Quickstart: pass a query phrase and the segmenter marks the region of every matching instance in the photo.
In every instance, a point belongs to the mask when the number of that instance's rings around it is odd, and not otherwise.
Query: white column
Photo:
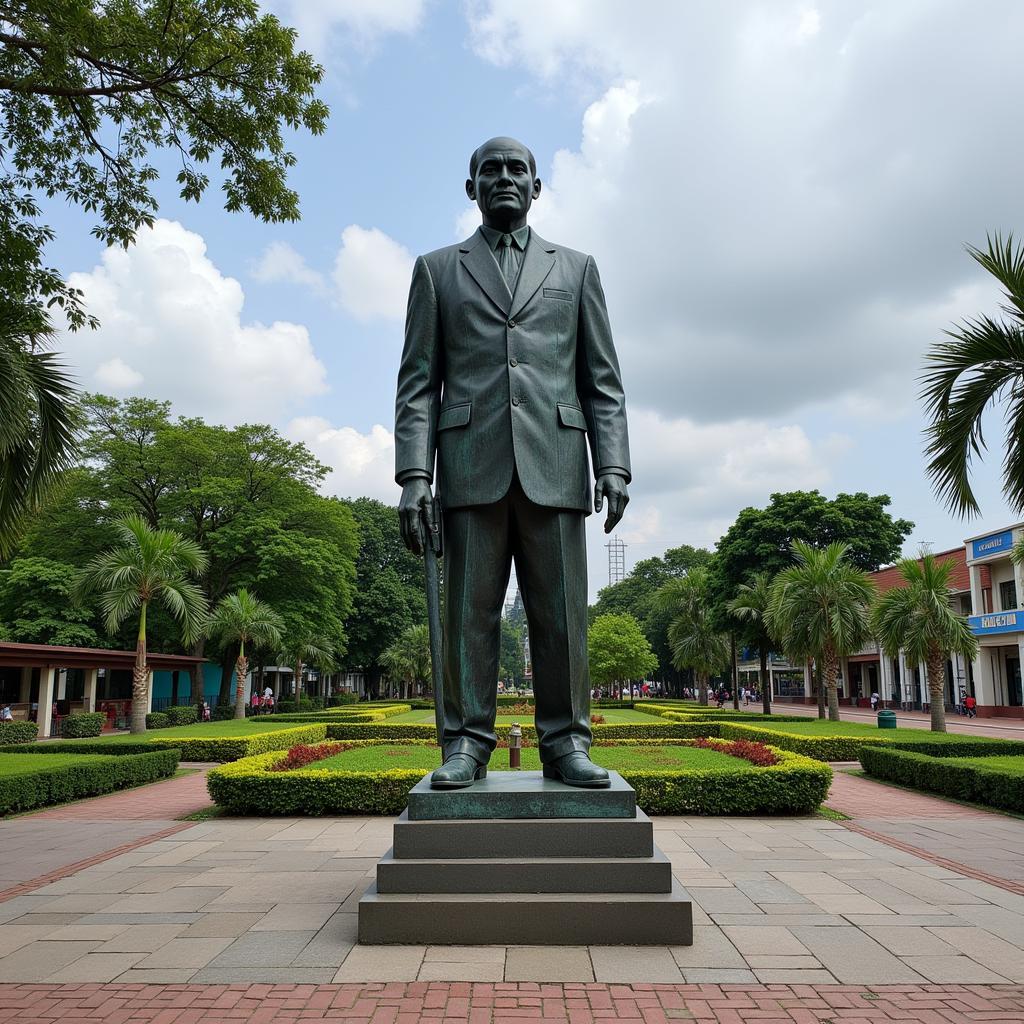
[[[878,691],[880,700],[883,704],[891,699],[891,664],[890,660],[884,651],[880,651],[879,658],[879,680]]]
[[[98,668],[85,669],[84,698],[84,709],[87,713],[96,711],[96,702],[98,675]]]
[[[981,569],[979,565],[973,564],[968,566],[969,574],[972,609],[973,614],[983,614],[985,610],[982,595]]]
[[[61,700],[66,699],[67,669],[60,669],[57,674],[57,688],[56,699]]]
[[[975,687],[975,696],[979,706],[993,706],[996,702],[996,682],[994,677],[991,656],[993,648],[979,647],[977,658],[973,665],[973,671]]]
[[[909,672],[903,650],[901,649],[898,654],[898,660],[900,671],[900,703],[906,702],[912,679]]]
[[[30,704],[31,698],[31,685],[33,669],[31,666],[23,666],[21,670],[19,703]]]
[[[809,663],[805,663],[803,667],[803,695],[805,699],[810,697],[812,694],[812,678],[811,669]]]
[[[147,713],[152,712],[153,708],[153,673],[151,669],[147,673],[147,679],[146,683],[147,691]]]
[[[40,677],[37,718],[39,739],[45,739],[49,737],[52,719],[52,706],[54,699],[56,669],[48,666],[40,669]]]

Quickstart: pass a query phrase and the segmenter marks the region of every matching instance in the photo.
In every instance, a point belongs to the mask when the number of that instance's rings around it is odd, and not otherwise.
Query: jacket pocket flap
[[[441,431],[446,429],[465,426],[470,422],[471,414],[471,402],[451,406],[441,410],[439,417],[437,430]]]
[[[562,425],[583,430],[587,430],[587,424],[583,411],[579,408],[574,406],[562,404],[558,404],[558,414]]]
[[[570,291],[561,289],[545,287],[543,290],[544,297],[572,301],[574,297],[573,293]]]

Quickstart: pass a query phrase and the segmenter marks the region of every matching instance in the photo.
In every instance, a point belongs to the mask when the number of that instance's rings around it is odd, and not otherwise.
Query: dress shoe
[[[443,765],[432,773],[431,780],[431,788],[440,789],[453,789],[470,787],[475,780],[486,778],[487,772],[486,765],[480,764],[471,756],[465,753],[454,753],[444,760]]]
[[[543,777],[559,780],[568,785],[584,788],[605,788],[610,786],[610,780],[607,770],[594,764],[584,751],[573,751],[543,766]]]

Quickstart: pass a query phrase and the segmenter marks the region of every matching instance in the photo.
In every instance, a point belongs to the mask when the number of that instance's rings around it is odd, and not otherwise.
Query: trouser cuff
[[[485,765],[489,762],[493,746],[489,747],[478,741],[465,737],[456,737],[445,741],[443,749],[445,759],[456,753],[465,753],[472,757],[479,763]]]

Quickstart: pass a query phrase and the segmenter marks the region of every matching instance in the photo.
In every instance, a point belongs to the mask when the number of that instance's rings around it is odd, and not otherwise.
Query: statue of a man
[[[436,455],[438,493],[443,507],[445,610],[443,765],[431,775],[434,788],[460,788],[483,776],[494,746],[501,615],[513,559],[526,610],[532,656],[536,730],[544,775],[579,787],[609,786],[608,772],[591,762],[590,691],[587,655],[587,573],[584,520],[591,510],[587,441],[595,473],[594,505],[598,513],[607,501],[606,533],[619,522],[627,503],[630,466],[624,396],[599,274],[592,257],[547,242],[527,226],[528,211],[542,190],[532,152],[513,138],[493,138],[472,153],[466,191],[482,212],[482,225],[467,241],[418,257],[413,271],[396,402],[396,480],[402,487],[400,514],[404,543],[420,554],[432,522],[431,495]]]

